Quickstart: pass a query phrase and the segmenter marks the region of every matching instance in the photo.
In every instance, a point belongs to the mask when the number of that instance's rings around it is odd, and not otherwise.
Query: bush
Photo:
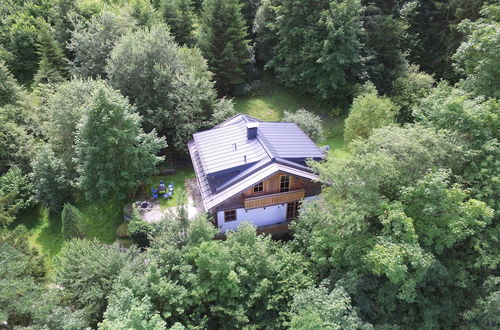
[[[283,121],[288,122],[292,122],[296,124],[313,140],[317,142],[323,139],[322,125],[322,121],[320,117],[304,109],[300,109],[295,112],[285,112],[283,119]]]
[[[372,92],[359,95],[353,101],[349,115],[345,122],[345,134],[344,132],[345,141],[348,143],[358,138],[367,139],[371,134],[374,129],[389,125],[394,122],[394,118],[399,108],[389,99],[384,97],[380,97],[375,93]]]
[[[61,216],[62,225],[61,230],[62,234],[65,239],[78,238],[83,238],[84,236],[80,228],[80,224],[82,220],[81,214],[79,210],[74,206],[70,204],[65,204]]]

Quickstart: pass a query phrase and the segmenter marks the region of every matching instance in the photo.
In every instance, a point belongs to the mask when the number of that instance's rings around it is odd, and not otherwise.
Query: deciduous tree
[[[88,199],[95,200],[106,200],[110,198],[123,198],[134,191],[140,181],[155,172],[155,166],[162,158],[157,155],[160,149],[165,148],[165,139],[157,137],[155,131],[145,134],[140,126],[141,120],[139,115],[135,113],[133,108],[124,97],[117,93],[104,90],[100,90],[84,115],[79,125],[76,140],[76,153],[75,162],[77,166],[78,178],[78,185]]]

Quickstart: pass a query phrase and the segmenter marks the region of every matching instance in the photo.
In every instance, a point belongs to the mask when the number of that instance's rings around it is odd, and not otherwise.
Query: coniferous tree
[[[37,48],[40,59],[38,70],[34,78],[35,85],[42,83],[57,83],[63,81],[68,75],[67,67],[68,63],[61,47],[52,34],[47,24],[41,24],[39,32]]]
[[[193,34],[194,28],[194,14],[191,2],[190,0],[162,0],[160,9],[164,20],[170,27],[170,31],[174,37],[176,42],[182,45],[192,45],[194,42]]]
[[[246,24],[241,12],[241,5],[238,0],[206,0],[203,5],[203,9],[201,17],[201,23],[198,44],[205,58],[208,60],[209,68],[214,74],[217,89],[223,94],[227,94],[231,92],[235,86],[245,83],[247,76],[245,70],[245,66],[250,63],[249,41]]]
[[[6,104],[13,103],[20,98],[21,88],[13,76],[8,69],[4,61],[0,59],[0,108]]]
[[[83,238],[84,236],[82,232],[80,227],[81,219],[81,215],[78,209],[74,206],[68,203],[64,205],[64,207],[61,216],[61,220],[62,224],[61,231],[62,234],[65,239],[78,238]]]

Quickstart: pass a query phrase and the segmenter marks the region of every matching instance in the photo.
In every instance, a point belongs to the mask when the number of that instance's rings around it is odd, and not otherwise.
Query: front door
[[[287,208],[286,219],[288,221],[290,221],[298,216],[298,201],[294,202],[291,202],[287,204]]]

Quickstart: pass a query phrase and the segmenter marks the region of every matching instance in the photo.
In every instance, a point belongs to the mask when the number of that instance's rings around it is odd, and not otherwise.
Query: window
[[[287,209],[286,218],[288,221],[293,219],[297,217],[298,215],[298,202],[292,202],[287,204]]]
[[[290,189],[290,176],[281,176],[280,181],[280,192],[288,192]]]
[[[228,210],[224,211],[224,220],[225,222],[236,221],[237,219],[236,214],[236,210]]]
[[[254,193],[257,192],[263,192],[264,190],[264,183],[263,181],[257,184],[253,187],[253,191]]]

